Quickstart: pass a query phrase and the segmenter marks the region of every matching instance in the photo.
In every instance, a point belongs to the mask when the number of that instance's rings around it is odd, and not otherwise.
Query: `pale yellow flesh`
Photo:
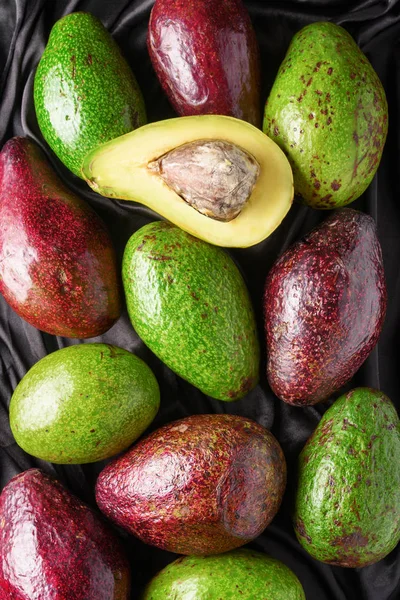
[[[261,131],[246,122],[230,117],[208,115],[204,116],[182,117],[149,124],[103,145],[86,157],[83,169],[84,176],[91,187],[101,195],[142,203],[184,230],[212,244],[228,247],[246,247],[254,245],[269,236],[281,222],[290,208],[293,198],[293,180],[291,168],[286,157],[277,145]],[[157,175],[147,169],[147,164],[180,145],[198,139],[216,139],[225,140],[246,150],[257,160],[260,166],[260,174],[251,196],[240,213],[234,220],[227,222],[217,221],[200,213],[190,206]]]

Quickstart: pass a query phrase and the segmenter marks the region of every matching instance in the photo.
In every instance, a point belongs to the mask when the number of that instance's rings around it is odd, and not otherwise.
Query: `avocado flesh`
[[[85,157],[82,172],[90,187],[104,196],[134,201],[144,204],[189,233],[213,244],[228,247],[248,247],[262,241],[276,229],[290,208],[293,197],[293,182],[290,166],[283,152],[262,132],[246,122],[227,116],[204,115],[200,116],[182,117],[149,124],[99,147]],[[253,190],[238,216],[229,222],[218,221],[200,213],[186,202],[160,178],[158,174],[149,170],[148,165],[174,149],[187,143],[205,139],[210,140],[222,140],[238,147],[250,154],[260,166],[260,172]]]

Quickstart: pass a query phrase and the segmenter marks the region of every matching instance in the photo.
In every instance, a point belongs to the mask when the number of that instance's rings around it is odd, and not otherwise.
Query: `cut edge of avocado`
[[[289,162],[279,146],[260,130],[245,121],[225,116],[205,115],[175,118],[148,124],[98,147],[87,155],[83,162],[82,173],[89,186],[95,191],[106,197],[133,201],[143,204],[187,232],[212,244],[227,247],[249,247],[267,238],[279,225],[290,209],[293,199],[293,176]],[[158,174],[148,168],[148,164],[181,145],[198,140],[226,140],[251,154],[260,165],[260,173],[251,195],[237,217],[227,222],[219,221],[202,214],[192,207],[164,182]]]

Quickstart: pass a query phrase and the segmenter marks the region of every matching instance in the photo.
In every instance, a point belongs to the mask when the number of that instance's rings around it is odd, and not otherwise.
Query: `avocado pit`
[[[239,215],[253,190],[260,173],[260,166],[257,160],[250,154],[236,145],[223,140],[202,139],[181,145],[168,152],[157,159],[148,163],[148,169],[160,176],[163,181],[191,206],[201,213],[213,219],[225,222],[229,222]]]

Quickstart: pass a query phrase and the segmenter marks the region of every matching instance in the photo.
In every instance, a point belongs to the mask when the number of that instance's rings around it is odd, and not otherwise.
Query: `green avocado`
[[[146,123],[146,115],[142,95],[135,78],[127,62],[123,57],[117,44],[99,20],[91,14],[79,12],[67,15],[56,22],[51,31],[48,42],[37,69],[34,82],[34,102],[38,124],[45,139],[57,156],[72,172],[81,177],[81,166],[85,155],[99,145],[124,134]]]
[[[399,419],[394,406],[387,396],[381,392],[368,388],[357,388],[340,397],[325,413],[300,455],[294,522],[297,537],[302,546],[315,558],[328,564],[346,567],[362,567],[382,560],[400,541],[400,430]]]
[[[211,397],[228,401],[239,399],[252,389],[258,382],[259,364],[259,347],[254,314],[248,292],[240,272],[226,252],[201,240],[166,222],[155,222],[140,228],[129,240],[123,256],[122,275],[128,311],[133,326],[146,345],[173,371]]]
[[[10,404],[10,425],[16,441],[27,453],[50,462],[62,464],[70,463],[77,464],[93,462],[107,458],[124,450],[143,433],[153,420],[159,408],[159,386],[150,368],[139,358],[127,350],[107,344],[94,343],[75,345],[61,349],[43,358],[30,369],[15,389]]]
[[[240,549],[218,555],[204,557],[200,556],[191,556],[180,558],[169,565],[156,575],[148,585],[141,600],[219,600],[253,600],[257,599],[280,600],[305,600],[305,596],[302,586],[294,573],[283,563],[264,554],[247,549]]]
[[[295,193],[298,200],[315,208],[328,209],[344,206],[359,197],[369,185],[379,165],[388,130],[388,110],[384,89],[373,67],[346,30],[331,22],[317,22],[303,28],[294,36],[285,58],[281,65],[266,104],[263,131],[277,143],[286,154],[293,169]]]

